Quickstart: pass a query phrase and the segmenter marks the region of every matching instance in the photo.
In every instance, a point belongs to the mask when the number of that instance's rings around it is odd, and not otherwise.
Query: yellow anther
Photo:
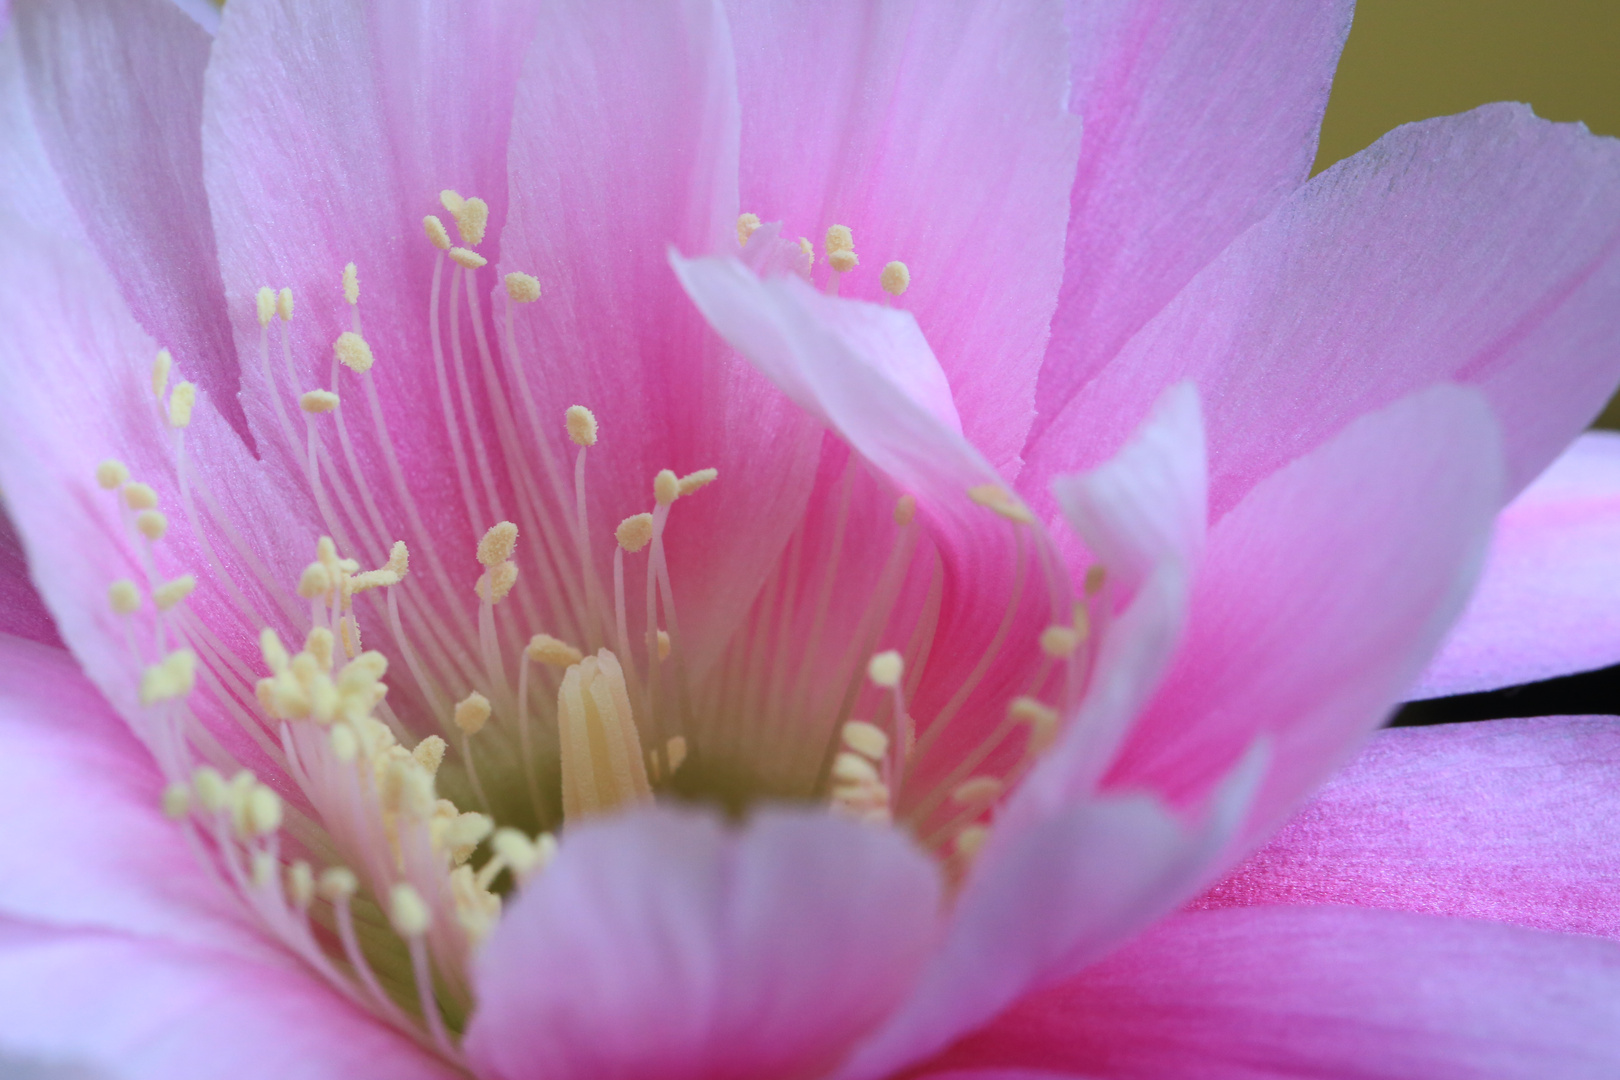
[[[256,299],[257,317],[261,327],[268,327],[275,314],[277,297],[274,289],[268,286],[262,286],[257,290]]]
[[[312,902],[315,894],[315,887],[313,871],[308,863],[302,860],[296,860],[287,869],[287,891],[295,906],[300,909],[305,908]]]
[[[324,627],[314,627],[306,637],[304,650],[314,658],[321,670],[329,672],[333,664],[335,648],[335,639],[332,631]]]
[[[291,657],[274,628],[266,627],[261,630],[259,641],[261,654],[268,669],[274,674],[280,674],[288,669]]]
[[[953,789],[951,796],[952,801],[959,805],[968,806],[979,806],[986,805],[999,798],[1005,787],[998,778],[987,776],[977,776],[964,781]]]
[[[445,189],[440,192],[440,201],[445,210],[453,215],[460,211],[465,202],[462,196],[452,189]]]
[[[829,256],[838,251],[854,251],[854,245],[852,231],[848,226],[834,224],[826,230],[824,246],[826,252]]]
[[[393,573],[402,581],[407,574],[409,566],[409,551],[404,541],[395,541],[392,546],[388,560],[383,568]]]
[[[161,611],[167,611],[172,609],[192,593],[197,583],[193,574],[185,574],[160,585],[154,589],[152,595],[155,606]]]
[[[321,873],[318,879],[318,892],[324,898],[333,902],[350,899],[358,890],[359,884],[358,879],[352,871],[345,867],[329,867]]]
[[[189,814],[191,803],[191,791],[185,783],[172,783],[165,788],[162,795],[162,809],[166,816],[173,820],[181,820]]]
[[[909,269],[905,263],[898,261],[891,261],[885,265],[880,274],[880,284],[883,289],[890,294],[897,297],[903,294],[910,285],[910,276]]]
[[[356,758],[359,750],[359,741],[353,729],[348,724],[339,724],[332,728],[330,739],[333,752],[339,761],[350,762]]]
[[[531,275],[519,272],[512,272],[505,275],[504,282],[509,298],[515,302],[528,303],[538,300],[541,295],[541,288],[538,279]]]
[[[316,560],[335,570],[339,561],[337,556],[335,543],[331,537],[323,535],[317,539],[316,554]]]
[[[671,774],[678,770],[684,762],[688,754],[687,742],[683,736],[673,736],[666,741],[666,754],[669,764],[669,770]]]
[[[678,484],[678,497],[686,497],[700,490],[716,479],[718,474],[716,468],[705,468],[680,477]]]
[[[591,447],[597,442],[598,428],[596,418],[590,409],[580,405],[573,405],[568,408],[565,414],[565,422],[568,435],[573,442],[582,447]]]
[[[474,270],[486,266],[488,259],[465,247],[452,247],[449,252],[451,259],[465,269]]]
[[[294,304],[293,293],[289,287],[283,287],[279,291],[277,299],[277,313],[282,321],[287,322],[293,318]]]
[[[453,717],[456,727],[468,736],[476,734],[484,727],[491,714],[490,701],[475,690],[455,706]]]
[[[615,536],[618,543],[625,552],[632,553],[638,552],[650,542],[653,534],[653,516],[649,513],[643,512],[624,519],[615,530]]]
[[[1099,563],[1088,567],[1084,579],[1084,591],[1087,596],[1093,596],[1100,592],[1106,583],[1107,575],[1106,567]]]
[[[878,782],[880,777],[873,763],[866,757],[856,753],[845,751],[836,756],[832,766],[831,775],[836,782],[848,784],[865,784]]]
[[[107,459],[98,464],[95,473],[96,480],[99,486],[106,490],[116,490],[128,480],[129,472],[126,466],[121,462],[115,459]],[[155,506],[155,494],[152,501]]]
[[[1044,752],[1056,737],[1060,717],[1056,710],[1030,697],[1020,695],[1010,703],[1008,713],[1010,718],[1030,725],[1028,748],[1030,753],[1037,754]]]
[[[384,654],[375,650],[364,652],[347,663],[340,672],[338,680],[341,689],[352,691],[369,686],[386,676],[388,661]]]
[[[518,830],[510,827],[496,830],[490,842],[496,856],[516,877],[521,878],[539,867],[541,853],[538,845]]]
[[[680,482],[673,470],[665,469],[656,474],[653,486],[656,503],[667,506],[673,503],[680,496]]]
[[[970,488],[967,493],[970,499],[976,504],[991,510],[1006,519],[1019,524],[1033,525],[1035,520],[1032,514],[1019,498],[1001,485],[992,483],[979,485]]]
[[[168,420],[171,427],[184,428],[190,424],[196,398],[196,385],[189,381],[182,381],[176,385],[170,397],[168,412]]]
[[[352,306],[357,305],[360,291],[356,264],[352,260],[345,265],[342,273],[342,285],[345,301]]]
[[[330,413],[338,408],[340,401],[339,396],[335,393],[320,389],[304,392],[298,399],[300,410],[310,414],[323,414]]]
[[[400,576],[384,568],[356,574],[347,579],[345,586],[347,594],[352,596],[379,587],[388,587],[399,584]]]
[[[128,508],[136,511],[155,508],[158,504],[158,500],[155,490],[145,483],[133,482],[123,486],[123,494],[125,503]]]
[[[670,637],[667,631],[663,630],[658,630],[656,634],[656,641],[657,653],[660,661],[667,660],[672,650],[672,645]]]
[[[982,826],[970,826],[965,828],[957,835],[954,846],[956,854],[966,860],[973,860],[985,844],[989,837],[989,830]]]
[[[334,341],[334,352],[339,362],[359,375],[369,370],[374,362],[373,354],[368,344],[361,335],[352,331],[345,331]]]
[[[474,248],[484,239],[489,217],[489,208],[484,199],[473,197],[463,200],[459,207],[451,210],[457,224],[458,232],[464,244]]]
[[[1041,633],[1039,640],[1041,649],[1049,656],[1059,660],[1072,656],[1081,644],[1082,636],[1077,630],[1071,627],[1054,625],[1046,627]]]
[[[115,613],[129,616],[140,608],[140,594],[134,582],[128,579],[121,579],[109,585],[108,594],[109,605]]]
[[[739,246],[745,246],[751,235],[761,227],[761,219],[754,213],[743,213],[738,217],[736,226]]]
[[[579,649],[548,634],[540,633],[533,635],[526,647],[526,654],[531,661],[564,668],[581,662],[583,654]]]
[[[154,394],[159,400],[163,398],[167,388],[173,361],[171,352],[166,348],[160,348],[157,353],[152,368],[152,383]]]
[[[814,252],[814,247],[811,241],[806,237],[800,237],[798,241],[799,247],[807,260],[806,269],[813,268],[815,259]]]
[[[151,705],[155,703],[185,696],[193,689],[195,682],[196,655],[190,649],[181,649],[170,653],[159,662],[150,666],[143,672],[139,692],[139,698],[142,705]]]
[[[311,600],[325,596],[332,588],[332,576],[327,567],[319,562],[312,562],[306,566],[300,576],[297,592],[300,597]]]
[[[874,761],[880,760],[886,755],[889,745],[889,736],[878,727],[868,722],[851,720],[845,723],[841,731],[842,742],[849,749]]]
[[[518,577],[518,568],[515,563],[508,561],[486,570],[480,577],[475,586],[475,594],[492,604],[499,604],[510,592]]]
[[[398,934],[406,938],[415,938],[424,935],[431,926],[431,911],[415,888],[407,883],[398,883],[393,886],[390,893],[389,914],[390,923]]]
[[[493,820],[484,814],[476,813],[462,813],[447,822],[442,835],[444,845],[458,865],[466,860],[483,840],[490,835],[494,827]]]
[[[858,265],[858,257],[853,250],[838,250],[828,253],[828,263],[833,270],[839,273],[848,273]]]
[[[166,533],[168,525],[167,517],[158,510],[143,510],[137,516],[135,522],[136,528],[143,536],[152,541],[161,540]]]
[[[269,852],[260,850],[252,853],[250,867],[250,879],[255,887],[261,889],[268,889],[276,879],[279,863]]]
[[[1077,602],[1073,609],[1073,623],[1075,630],[1083,641],[1090,636],[1091,621],[1089,613],[1082,603]]]
[[[901,654],[894,650],[888,650],[874,655],[870,660],[867,669],[868,676],[874,684],[887,689],[893,689],[899,685],[903,672],[904,666]]]
[[[486,568],[492,568],[510,559],[513,554],[518,534],[517,526],[509,521],[501,521],[487,530],[478,545],[476,553],[478,561]]]
[[[910,525],[915,517],[917,506],[915,496],[906,493],[897,500],[893,513],[893,519],[896,525],[902,527]]]
[[[206,812],[215,813],[226,807],[229,796],[228,788],[222,776],[214,769],[204,765],[194,772],[192,780],[192,789],[199,803]]]
[[[573,821],[651,798],[651,790],[639,737],[620,664],[611,652],[605,649],[569,668],[559,689],[557,720],[560,740],[564,815]]]
[[[249,835],[266,836],[274,832],[279,828],[283,818],[283,808],[281,799],[273,790],[261,784],[252,789],[245,802],[244,819]]]
[[[426,215],[423,220],[424,230],[431,244],[436,248],[442,251],[448,251],[452,245],[451,240],[445,227],[440,219],[433,215]]]
[[[429,735],[420,742],[412,752],[413,759],[430,775],[435,774],[442,763],[448,746],[443,739],[436,735]]]

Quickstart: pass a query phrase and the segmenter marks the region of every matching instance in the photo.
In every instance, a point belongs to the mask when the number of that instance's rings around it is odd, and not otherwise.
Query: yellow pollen
[[[640,742],[620,664],[611,652],[604,649],[568,669],[558,693],[558,727],[560,740],[564,815],[570,822],[650,799],[651,793]]]
[[[958,855],[967,860],[972,860],[983,847],[989,836],[989,830],[981,826],[971,826],[964,829],[957,835],[955,843],[955,850]]]
[[[512,272],[505,275],[504,282],[509,298],[515,302],[528,303],[538,300],[541,294],[541,288],[538,279],[531,275],[519,272]]]
[[[335,639],[331,631],[324,627],[316,627],[306,636],[305,651],[315,658],[317,663],[323,671],[331,671],[335,648]]]
[[[168,410],[168,419],[172,428],[183,428],[189,426],[196,398],[196,385],[189,381],[182,381],[176,385],[171,395]]]
[[[192,787],[199,804],[209,813],[216,813],[225,807],[228,801],[229,791],[221,775],[212,767],[202,766],[193,774]]]
[[[826,232],[824,245],[826,253],[830,256],[837,251],[854,251],[854,245],[852,231],[848,226],[834,224],[829,227]]]
[[[155,606],[162,611],[169,611],[191,594],[196,585],[196,578],[191,574],[185,574],[157,587],[152,594]]]
[[[297,908],[307,908],[315,896],[315,887],[313,871],[308,863],[302,860],[297,860],[290,865],[287,872],[287,891]]]
[[[896,503],[893,514],[893,518],[896,525],[902,527],[910,525],[915,517],[917,505],[915,497],[909,494],[901,496]]]
[[[370,347],[361,335],[352,331],[344,331],[334,342],[334,351],[338,361],[359,375],[369,370],[375,361]]]
[[[977,776],[964,781],[952,790],[951,797],[952,801],[962,806],[979,806],[989,804],[1000,796],[1004,788],[1003,784],[998,778],[987,776]]]
[[[845,751],[838,754],[833,763],[831,774],[834,780],[846,784],[866,784],[879,782],[880,777],[872,762],[860,754]]]
[[[143,510],[137,515],[135,523],[138,531],[149,540],[154,541],[161,540],[166,533],[168,525],[167,517],[158,510]]]
[[[331,413],[339,407],[340,399],[336,393],[320,389],[304,392],[298,399],[300,409],[306,413],[315,414]]]
[[[1063,659],[1072,656],[1079,646],[1082,639],[1080,633],[1074,628],[1056,625],[1045,627],[1040,636],[1040,647],[1047,655],[1056,659]]]
[[[870,659],[867,670],[868,676],[875,685],[888,689],[892,689],[898,686],[903,673],[903,659],[898,651],[888,650],[875,655]]]
[[[449,252],[450,257],[463,268],[471,270],[481,268],[487,264],[487,259],[468,248],[462,247],[452,247]]]
[[[1035,523],[1034,517],[1020,499],[1005,488],[997,484],[982,484],[968,489],[967,495],[976,504],[991,510],[1006,519],[1018,524],[1031,525]]]
[[[829,253],[828,258],[829,265],[835,272],[846,273],[854,269],[858,264],[858,257],[853,250],[837,250]]]
[[[568,408],[565,414],[566,429],[571,440],[581,447],[590,447],[597,441],[598,429],[596,418],[590,409],[580,405],[573,405]]]
[[[293,293],[289,287],[284,287],[279,290],[277,301],[277,311],[281,321],[290,322],[293,316],[294,306]]]
[[[334,754],[341,762],[352,762],[356,757],[359,750],[359,741],[352,728],[345,724],[333,728],[330,739]]]
[[[456,222],[459,234],[464,244],[474,247],[481,243],[485,236],[489,215],[489,206],[482,198],[475,197],[464,200],[460,206],[451,210]]]
[[[660,661],[667,660],[672,650],[672,645],[670,637],[667,631],[662,630],[658,630],[656,634],[657,651]]]
[[[160,400],[164,397],[173,363],[172,355],[167,348],[160,348],[157,353],[152,367],[152,383],[154,395]]]
[[[445,741],[437,735],[430,735],[422,740],[412,752],[412,756],[417,763],[431,775],[436,773],[443,761],[447,747]]]
[[[685,738],[681,736],[674,736],[666,741],[666,753],[669,763],[670,774],[672,774],[680,768],[687,756],[687,744]]]
[[[256,308],[257,317],[261,327],[268,327],[275,314],[277,297],[275,290],[268,286],[263,286],[256,292]]]
[[[346,595],[354,595],[379,587],[388,587],[398,584],[401,579],[399,575],[385,568],[352,575],[345,584]]]
[[[330,901],[346,900],[358,891],[359,883],[355,874],[347,868],[339,866],[326,869],[319,875],[317,888],[320,895]]]
[[[408,572],[409,560],[409,551],[404,541],[395,541],[391,549],[389,558],[383,568],[395,574],[402,581]]]
[[[330,571],[321,562],[312,562],[302,571],[297,588],[298,595],[303,598],[312,600],[324,596],[331,590],[332,580]]]
[[[1056,735],[1060,717],[1056,710],[1030,697],[1020,695],[1009,704],[1008,714],[1011,719],[1029,724],[1031,729],[1029,740],[1030,753],[1040,753],[1050,746]]]
[[[548,634],[538,633],[533,636],[526,647],[526,654],[530,660],[552,666],[566,668],[582,662],[583,654],[579,649]]]
[[[1084,591],[1087,596],[1093,596],[1100,592],[1106,582],[1107,576],[1106,567],[1101,564],[1094,564],[1087,569],[1084,579]]]
[[[910,285],[910,276],[909,269],[904,262],[892,261],[885,265],[880,274],[880,284],[883,289],[890,294],[897,297],[903,294]]]
[[[440,219],[433,215],[426,215],[423,220],[424,230],[431,244],[436,248],[442,251],[448,251],[452,245],[448,232]]]
[[[264,836],[271,834],[280,826],[283,815],[283,809],[281,801],[274,791],[260,784],[254,787],[245,802],[245,831],[251,835]]]
[[[172,783],[165,788],[162,795],[162,809],[166,816],[173,820],[179,820],[189,815],[191,802],[191,791],[184,783]]]
[[[742,213],[737,220],[737,233],[739,246],[745,246],[751,235],[761,227],[761,219],[754,213]]]
[[[671,504],[680,496],[680,482],[673,470],[663,469],[656,475],[654,483],[654,495],[658,504],[666,506]]]
[[[509,521],[501,521],[487,530],[477,547],[477,559],[485,568],[492,568],[510,559],[513,554],[518,533],[517,525]]]
[[[488,569],[478,580],[475,586],[475,591],[478,596],[492,604],[498,604],[508,595],[515,584],[518,576],[518,568],[515,563],[507,561]]]
[[[290,655],[274,628],[266,627],[260,633],[260,645],[261,653],[266,665],[273,674],[280,674],[287,670],[290,662]]]
[[[148,706],[158,702],[183,697],[191,691],[195,683],[196,654],[188,649],[181,649],[170,653],[159,662],[146,668],[142,675],[139,691],[141,705]]]
[[[157,496],[153,488],[142,482],[132,482],[123,488],[124,501],[131,510],[143,510],[155,508],[158,504]]]
[[[716,479],[718,474],[716,468],[705,468],[680,477],[678,484],[678,497],[685,497],[695,493]]]
[[[121,462],[115,459],[107,459],[98,464],[95,473],[96,480],[99,486],[106,490],[116,490],[128,480],[129,472],[126,466]]]
[[[452,189],[445,189],[440,191],[440,201],[445,210],[453,215],[459,212],[465,202],[462,196]]]
[[[889,745],[888,735],[878,727],[868,722],[851,720],[845,723],[841,731],[842,742],[849,749],[874,761],[880,760],[886,755]]]
[[[356,264],[351,260],[344,267],[341,280],[345,300],[350,306],[357,305],[360,291]]]
[[[545,867],[555,855],[557,845],[554,837],[550,833],[542,834],[532,841],[517,829],[501,828],[494,832],[491,843],[497,859],[520,880]]]
[[[140,594],[134,582],[127,579],[121,579],[109,585],[108,594],[109,605],[115,613],[122,615],[133,614],[140,606]]]
[[[620,547],[627,553],[634,553],[639,551],[649,543],[653,534],[653,516],[649,513],[644,512],[625,518],[615,530],[615,536]]]
[[[799,247],[801,251],[805,256],[807,260],[807,269],[813,267],[815,258],[814,253],[814,247],[810,240],[806,237],[800,237],[798,241]]]

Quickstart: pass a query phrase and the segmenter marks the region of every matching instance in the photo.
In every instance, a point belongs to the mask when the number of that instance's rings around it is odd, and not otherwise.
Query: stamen
[[[299,398],[299,405],[301,410],[310,414],[327,414],[338,408],[340,401],[338,394],[325,390],[317,389],[303,393]]]
[[[512,272],[505,275],[504,282],[509,298],[518,303],[530,303],[538,300],[541,295],[540,283],[536,277],[520,272]]]
[[[757,214],[749,213],[743,213],[738,217],[736,226],[739,246],[745,246],[752,234],[761,227],[761,221]]]
[[[668,507],[680,496],[680,482],[673,470],[663,469],[655,476],[654,485],[655,500],[658,505]]]
[[[564,813],[567,819],[577,820],[652,797],[639,738],[621,668],[613,652],[603,649],[568,669],[558,693],[558,718],[562,763]]]
[[[140,608],[140,594],[134,582],[127,579],[120,579],[109,586],[108,595],[109,605],[115,613],[122,615],[132,614]]]
[[[1004,789],[1002,781],[992,776],[978,776],[966,780],[953,789],[951,796],[952,801],[959,805],[971,807],[982,807],[990,804],[1000,797]]]
[[[447,231],[441,220],[436,215],[426,215],[423,220],[424,228],[428,239],[433,246],[442,251],[448,251],[452,245]]]
[[[161,401],[165,394],[173,362],[172,353],[166,348],[160,348],[157,353],[152,367],[152,384],[155,397]]]
[[[267,327],[275,315],[277,298],[276,291],[268,286],[261,286],[256,294],[257,317],[261,327]]]
[[[982,484],[969,489],[967,494],[973,502],[994,512],[1012,522],[1025,525],[1036,524],[1033,515],[1018,497],[999,484]]]
[[[527,646],[526,651],[530,659],[536,662],[559,668],[567,668],[582,662],[583,654],[579,649],[548,634],[538,633],[533,636]]]
[[[848,721],[843,725],[841,736],[843,743],[852,750],[874,761],[881,761],[887,753],[890,741],[888,735],[876,726],[864,721]]]
[[[715,480],[718,474],[716,468],[705,468],[681,477],[678,482],[677,497],[686,497],[695,493]]]
[[[620,546],[625,552],[632,553],[640,551],[653,537],[653,514],[644,512],[625,518],[615,530],[615,536]]]
[[[491,569],[512,558],[518,533],[517,525],[509,521],[502,521],[488,529],[477,546],[477,559],[487,569]]]
[[[155,508],[159,504],[155,490],[147,484],[139,482],[127,483],[123,488],[123,493],[125,504],[129,509],[137,511]]]
[[[473,270],[486,266],[488,259],[464,247],[452,247],[449,252],[449,257],[464,269]]]
[[[186,696],[194,688],[197,656],[189,649],[180,649],[171,653],[162,660],[146,669],[142,675],[139,692],[139,701],[145,706]]]
[[[473,197],[462,201],[459,206],[451,208],[462,242],[470,247],[476,247],[484,238],[489,216],[489,208],[484,199]]]
[[[1083,637],[1078,628],[1055,625],[1046,627],[1041,633],[1039,641],[1042,651],[1048,656],[1054,659],[1067,659],[1073,655],[1083,641]]]
[[[338,361],[358,374],[363,374],[371,368],[374,362],[374,356],[368,344],[361,335],[352,331],[342,332],[334,343],[334,353]]]
[[[814,247],[809,238],[801,236],[798,241],[799,248],[806,260],[805,270],[807,272],[813,268],[815,259],[814,252]]]
[[[905,293],[910,283],[910,276],[909,269],[904,262],[892,261],[885,265],[880,275],[880,284],[883,289],[892,296],[898,297]]]
[[[481,575],[475,587],[476,595],[488,604],[499,604],[508,595],[515,584],[518,576],[517,564],[507,561],[491,568]]]
[[[280,318],[283,322],[290,322],[293,316],[294,306],[293,294],[290,288],[284,287],[279,290],[277,301],[277,311]]]
[[[351,306],[357,305],[360,291],[356,264],[352,260],[345,265],[342,274],[342,285],[345,301]]]
[[[150,541],[158,541],[165,535],[168,525],[167,517],[162,513],[156,510],[143,510],[136,516],[136,527],[139,532]]]
[[[1038,756],[1048,748],[1056,737],[1060,718],[1056,710],[1035,699],[1020,695],[1009,704],[1008,714],[1013,720],[1029,724],[1030,732],[1025,756],[1033,757]]]
[[[158,586],[153,592],[154,605],[161,611],[169,611],[191,594],[197,584],[196,579],[192,574],[186,574]]]
[[[852,233],[848,226],[834,225],[828,228],[824,245],[830,267],[835,273],[830,284],[830,290],[836,294],[839,275],[853,270],[859,262],[854,249]]]
[[[178,821],[189,816],[191,808],[191,790],[183,781],[167,785],[162,794],[162,808],[165,815],[172,820]]]
[[[95,474],[98,485],[105,490],[116,490],[129,480],[129,471],[123,463],[114,459],[107,459],[98,464]],[[155,493],[153,503],[155,506]]]
[[[189,381],[182,381],[176,385],[170,397],[168,413],[168,420],[171,427],[179,429],[189,426],[196,399],[196,385]]]
[[[592,411],[584,406],[574,405],[566,409],[565,418],[566,428],[570,439],[582,448],[593,446],[597,440],[598,430],[597,422]]]

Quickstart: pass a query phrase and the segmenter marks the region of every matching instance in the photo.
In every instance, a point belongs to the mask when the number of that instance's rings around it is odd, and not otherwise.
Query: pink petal
[[[1620,945],[1607,941],[1458,919],[1332,907],[1235,909],[1177,916],[1067,985],[1031,998],[934,1064],[941,1071],[972,1068],[1043,1069],[1101,1080],[1178,1076],[1233,1080],[1291,1077],[1353,1077],[1359,1080],[1539,1080],[1546,1077],[1592,1080],[1613,1076],[1620,1059]]]
[[[1317,133],[1339,52],[1350,24],[1351,4],[1345,0],[1309,5],[1280,0],[1235,5],[1212,0],[1175,4],[1173,15],[1160,3],[1068,3],[1073,78],[1070,108],[1084,119],[1085,133],[1070,203],[1065,274],[1038,390],[1035,435],[1048,427],[1068,400],[1103,369],[1125,343],[1239,233],[1266,214],[1306,179],[1316,153]]]
[[[305,972],[284,963],[253,962],[207,950],[109,933],[55,930],[9,921],[0,925],[0,1044],[9,1052],[103,1068],[122,1080],[291,1080],[347,1080],[359,1076],[385,1076],[393,1080],[448,1080],[463,1075],[366,1017]]]
[[[274,953],[244,922],[232,899],[206,874],[185,840],[181,827],[163,816],[159,807],[163,781],[150,756],[63,651],[0,635],[0,790],[7,792],[0,841],[0,913],[7,917],[61,926],[104,928],[236,952],[247,957]]]
[[[532,273],[541,280],[542,299],[515,312],[519,343],[544,436],[561,435],[563,412],[577,403],[595,410],[603,433],[590,458],[590,517],[603,537],[624,517],[652,509],[652,481],[657,471],[718,468],[720,481],[672,514],[667,545],[684,631],[699,644],[698,667],[706,666],[778,557],[805,504],[816,466],[817,434],[791,404],[714,340],[669,269],[668,246],[699,253],[736,247],[737,104],[729,34],[718,2],[688,0],[651,9],[630,0],[557,7],[544,17],[518,93],[510,161],[513,219],[503,239],[502,270]]]
[[[935,866],[895,832],[856,824],[818,813],[782,810],[763,811],[737,831],[704,813],[658,809],[570,830],[556,862],[517,896],[484,950],[477,976],[480,1006],[468,1032],[467,1052],[480,1074],[505,1080],[615,1077],[718,1080],[785,1075],[817,1075],[890,1010],[909,985],[934,942],[941,887]]]
[[[1620,142],[1590,137],[1581,127],[1537,121],[1523,106],[1493,105],[1459,116],[1406,126],[1313,180],[1215,260],[1078,395],[1028,453],[1031,464],[1021,481],[1034,499],[1047,477],[1104,459],[1127,436],[1163,386],[1187,377],[1197,382],[1207,406],[1213,513],[1223,515],[1260,479],[1322,441],[1353,418],[1436,381],[1456,380],[1483,389],[1503,426],[1508,466],[1506,498],[1538,474],[1596,413],[1620,376],[1620,308],[1611,301],[1620,285]]]
[[[1146,786],[1172,800],[1201,799],[1259,737],[1267,737],[1273,759],[1243,835],[1249,844],[1271,829],[1381,721],[1434,650],[1471,588],[1500,489],[1498,434],[1489,409],[1478,391],[1443,385],[1356,420],[1328,442],[1260,483],[1213,530],[1194,594],[1185,643],[1163,685],[1131,731],[1105,783],[1125,790]]]
[[[969,438],[1003,474],[1014,475],[1033,411],[1034,385],[1062,270],[1061,237],[1080,138],[1079,120],[1066,111],[1068,68],[1060,8],[1035,0],[979,6],[919,3],[874,8],[857,0],[786,5],[739,0],[730,4],[742,105],[742,208],[814,242],[819,274],[826,228],[836,223],[851,226],[861,263],[840,285],[844,296],[880,300],[879,272],[890,259],[907,263],[912,285],[896,304],[914,313],[951,383]]]
[[[1613,886],[1620,843],[1620,789],[1614,782],[1620,763],[1620,721],[1613,717],[1508,720],[1383,731],[1261,850],[1199,903],[1201,907],[1331,903],[1493,919],[1541,929],[1620,937],[1620,900]]]
[[[209,394],[236,428],[245,424],[236,397],[239,381],[202,171],[201,126],[204,69],[209,59],[210,36],[169,0],[20,0],[12,6],[13,31],[20,47],[28,95],[49,160],[87,236],[112,273],[130,309],[147,332],[172,350],[180,366]]]
[[[1620,436],[1604,432],[1586,433],[1499,515],[1480,585],[1435,660],[1408,695],[1415,699],[1494,689],[1603,667],[1620,661],[1620,562],[1615,556],[1620,550]]]
[[[4,513],[0,511],[0,633],[7,634],[48,645],[60,646],[62,641],[50,615],[30,578],[25,554],[14,527]]]

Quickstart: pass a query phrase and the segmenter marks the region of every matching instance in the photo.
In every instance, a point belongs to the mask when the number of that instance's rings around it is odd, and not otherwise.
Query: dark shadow
[[[1620,714],[1620,664],[1604,669],[1491,691],[1412,702],[1401,707],[1387,725],[1393,727],[1419,726],[1506,718],[1560,715]]]

